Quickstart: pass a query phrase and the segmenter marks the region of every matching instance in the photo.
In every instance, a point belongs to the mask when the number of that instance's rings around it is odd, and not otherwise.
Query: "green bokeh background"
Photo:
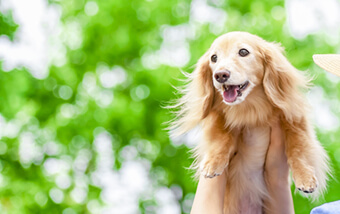
[[[35,79],[27,68],[19,67],[7,72],[3,71],[0,60],[0,112],[5,121],[14,123],[21,121],[21,127],[15,135],[8,136],[3,128],[0,143],[0,213],[96,213],[88,207],[90,201],[96,201],[99,207],[106,205],[101,196],[103,190],[91,181],[91,175],[96,169],[99,154],[94,150],[94,140],[104,129],[112,138],[112,152],[114,159],[112,170],[118,172],[125,161],[122,154],[125,148],[135,147],[138,152],[133,159],[137,161],[147,160],[150,165],[148,177],[152,183],[152,192],[163,187],[181,189],[182,193],[177,199],[183,213],[188,213],[188,204],[192,199],[197,185],[192,178],[192,173],[186,169],[192,162],[188,146],[171,142],[164,124],[173,118],[168,109],[161,108],[168,102],[176,98],[175,90],[172,86],[181,86],[182,70],[191,72],[195,63],[218,35],[231,31],[247,31],[260,36],[269,41],[280,42],[286,49],[288,58],[294,66],[301,70],[306,70],[317,77],[313,83],[323,88],[329,100],[340,100],[340,83],[330,82],[322,70],[313,64],[312,55],[316,53],[336,53],[340,46],[339,41],[335,46],[328,43],[325,33],[317,33],[298,40],[289,33],[284,0],[251,0],[207,1],[211,7],[223,9],[228,15],[225,25],[220,29],[215,29],[212,23],[197,23],[190,19],[190,11],[191,1],[173,0],[152,0],[148,1],[132,0],[123,1],[113,0],[100,1],[94,0],[98,7],[98,12],[90,17],[85,12],[86,0],[58,1],[49,0],[49,4],[61,6],[61,23],[76,22],[81,26],[82,44],[76,49],[66,48],[66,62],[61,66],[50,65],[48,77],[41,79]],[[188,63],[180,68],[159,63],[153,68],[147,67],[143,61],[143,57],[160,49],[164,39],[162,32],[167,27],[188,24],[195,26],[195,36],[186,40],[191,55]],[[319,202],[312,203],[298,193],[293,195],[296,214],[309,213],[312,208],[320,204],[340,199],[340,185],[337,181],[340,177],[340,130],[326,131],[317,128],[317,136],[328,152],[332,162],[334,178],[330,179],[328,191]],[[51,158],[69,161],[70,168],[67,172],[71,179],[70,186],[61,190],[65,196],[60,203],[51,199],[51,189],[58,189],[56,182],[57,175],[49,175],[44,167],[45,161]],[[37,148],[43,148],[46,143],[53,141],[60,150],[54,155],[44,151],[41,157],[25,162],[20,157],[20,140],[24,134],[32,135]],[[76,170],[72,167],[80,151],[85,151],[90,158],[82,175],[88,180],[85,200],[79,203],[72,199],[71,192],[77,184]],[[122,68],[126,73],[126,79],[113,87],[106,88],[101,85],[98,67],[113,68]],[[0,35],[5,35],[14,43],[16,31],[21,27],[15,22],[10,11],[0,15]],[[138,205],[141,213],[156,213],[158,205],[156,199],[139,195]],[[112,95],[114,100],[108,105],[101,105],[97,98],[103,93]],[[96,91],[90,93],[86,88],[85,79],[95,80]],[[340,113],[338,105],[332,105],[331,110],[339,118]],[[70,116],[63,114],[64,109],[72,109],[65,112],[74,111]],[[149,142],[140,148],[136,142]],[[148,59],[150,64],[154,59]],[[161,173],[162,179],[158,178]]]

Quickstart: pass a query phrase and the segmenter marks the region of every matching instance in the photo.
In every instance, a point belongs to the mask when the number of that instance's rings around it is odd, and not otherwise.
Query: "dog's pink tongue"
[[[235,101],[236,100],[238,95],[237,90],[240,88],[237,86],[229,86],[228,90],[225,90],[223,94],[224,101],[231,103]]]

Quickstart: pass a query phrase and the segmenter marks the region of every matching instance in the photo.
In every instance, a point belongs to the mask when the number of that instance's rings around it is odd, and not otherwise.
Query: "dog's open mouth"
[[[236,101],[237,97],[238,97],[242,96],[242,92],[246,89],[249,84],[249,81],[246,81],[245,83],[238,85],[223,85],[224,90],[223,93],[223,99],[225,102],[232,103]]]

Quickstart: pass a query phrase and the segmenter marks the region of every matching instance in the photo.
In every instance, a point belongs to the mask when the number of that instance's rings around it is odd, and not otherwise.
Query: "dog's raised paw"
[[[312,193],[316,190],[317,186],[317,182],[318,183],[316,178],[314,175],[309,177],[303,176],[305,178],[296,178],[294,179],[296,188],[301,191],[305,193]]]
[[[219,158],[213,157],[215,158],[210,158],[206,156],[201,162],[200,167],[199,169],[201,174],[206,178],[212,178],[221,175],[226,167],[227,167],[227,159],[225,158]]]

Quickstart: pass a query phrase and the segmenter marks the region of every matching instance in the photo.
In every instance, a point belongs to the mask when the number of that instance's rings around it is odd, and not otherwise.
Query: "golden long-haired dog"
[[[298,189],[306,193],[313,193],[313,197],[324,191],[326,187],[327,175],[329,171],[327,154],[315,137],[315,133],[306,116],[309,108],[302,91],[308,88],[309,80],[290,64],[282,53],[282,49],[279,45],[267,42],[257,36],[244,32],[231,32],[217,38],[206,53],[199,59],[196,69],[188,76],[189,82],[183,91],[183,95],[175,107],[179,108],[176,118],[172,124],[173,135],[180,135],[199,125],[202,130],[202,138],[195,150],[196,159],[194,165],[198,173],[211,178],[219,175],[226,169],[227,185],[225,197],[225,213],[246,213],[242,208],[246,202],[252,213],[262,213],[263,202],[268,196],[263,175],[264,164],[270,138],[270,124],[278,117],[285,137],[287,159],[295,185]]]

